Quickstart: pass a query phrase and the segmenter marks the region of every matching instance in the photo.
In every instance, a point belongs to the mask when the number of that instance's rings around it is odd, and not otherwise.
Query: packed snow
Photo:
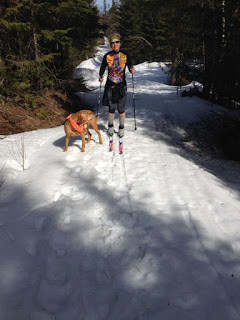
[[[92,129],[93,139],[86,147],[86,153],[81,153],[81,137],[71,138],[68,152],[63,152],[65,139],[63,126],[1,137],[0,144],[1,159],[0,164],[0,320],[203,320],[240,320],[240,314],[240,169],[237,163],[215,159],[181,148],[178,143],[185,133],[185,127],[189,122],[198,121],[200,115],[220,108],[196,97],[181,97],[176,88],[168,85],[168,67],[163,63],[145,63],[137,65],[134,78],[136,105],[137,131],[135,127],[133,113],[133,90],[131,74],[127,72],[128,90],[124,144],[124,154],[119,155],[117,132],[114,138],[114,152],[108,152],[107,121],[107,107],[99,106],[99,127],[103,140],[103,145],[99,145],[97,135]],[[82,77],[92,92],[78,94],[96,109],[99,92],[98,72],[102,58],[109,48],[107,44],[99,47],[95,57],[83,62],[75,71],[75,77]],[[118,129],[118,117],[116,113],[115,128]]]

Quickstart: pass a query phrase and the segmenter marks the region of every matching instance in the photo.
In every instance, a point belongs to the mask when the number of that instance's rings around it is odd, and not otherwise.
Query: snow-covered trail
[[[138,128],[135,132],[131,96],[131,80],[128,85],[127,116],[123,155],[119,155],[116,148],[112,154],[108,152],[106,108],[101,107],[99,125],[104,144],[99,146],[97,136],[93,131],[93,140],[86,147],[86,153],[81,153],[81,140],[77,138],[70,140],[69,152],[63,154],[64,140],[63,127],[25,133],[28,170],[23,172],[11,156],[11,149],[15,147],[13,139],[19,144],[19,134],[0,140],[1,159],[0,166],[4,164],[5,188],[0,194],[0,319],[7,320],[76,320],[124,320],[128,319],[139,320],[194,320],[198,319],[225,320],[240,319],[240,273],[239,214],[240,210],[239,195],[239,168],[230,163],[201,158],[179,149],[176,142],[181,136],[185,124],[196,119],[198,112],[208,112],[208,103],[196,98],[182,98],[176,95],[175,89],[165,85],[167,75],[160,71],[157,63],[136,66],[135,82]],[[81,66],[85,78],[93,88],[98,88],[97,75],[99,63],[106,47],[102,46],[96,59],[87,61]],[[96,105],[98,90],[84,95],[86,99]],[[219,173],[221,168],[225,168],[229,174]]]

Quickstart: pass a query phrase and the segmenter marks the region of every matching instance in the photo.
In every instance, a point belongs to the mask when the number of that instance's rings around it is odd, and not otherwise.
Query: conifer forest
[[[240,50],[240,0],[0,0],[0,320],[240,320]]]
[[[111,6],[103,0],[101,11],[97,6],[96,1],[90,0],[2,0],[0,6],[0,100],[17,96],[31,97],[37,95],[50,88],[64,90],[64,80],[71,76],[73,69],[82,61],[94,55],[94,47],[100,42],[104,35],[108,36],[114,32],[119,32],[122,37],[122,47],[130,53],[135,64],[145,61],[163,61],[171,63],[171,84],[180,86],[193,79],[198,80],[203,84],[203,94],[205,98],[230,107],[238,107],[240,99],[240,0],[126,0],[112,1]]]

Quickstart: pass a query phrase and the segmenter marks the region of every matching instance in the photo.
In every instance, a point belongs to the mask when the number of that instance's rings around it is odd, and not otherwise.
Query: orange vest
[[[69,119],[70,122],[73,128],[80,133],[83,132],[83,127],[82,123],[81,125],[78,125],[72,118],[72,114],[71,114],[66,118]]]

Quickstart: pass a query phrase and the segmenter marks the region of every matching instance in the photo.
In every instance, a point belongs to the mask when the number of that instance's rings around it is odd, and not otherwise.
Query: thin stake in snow
[[[10,152],[13,159],[21,166],[23,171],[26,169],[26,151],[25,144],[24,133],[23,133],[20,139],[20,141],[15,141],[15,145],[14,147],[12,139],[11,141],[11,147]]]

